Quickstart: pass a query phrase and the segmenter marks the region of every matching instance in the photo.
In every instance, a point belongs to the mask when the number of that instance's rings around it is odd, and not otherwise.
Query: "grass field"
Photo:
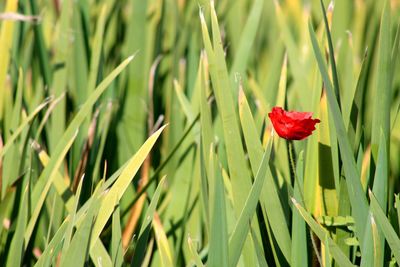
[[[283,0],[176,0],[0,0],[0,266],[209,266],[213,267],[256,266],[398,266],[400,262],[400,73],[399,69],[400,17],[400,1],[393,0]],[[311,136],[301,141],[284,140],[277,135],[268,116],[274,106],[311,113],[321,121]]]

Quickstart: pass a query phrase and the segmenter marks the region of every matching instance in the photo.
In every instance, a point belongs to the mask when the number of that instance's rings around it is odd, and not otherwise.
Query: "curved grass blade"
[[[119,202],[122,196],[134,177],[153,146],[162,132],[166,126],[163,126],[156,132],[147,139],[147,140],[131,159],[129,161],[125,168],[122,171],[120,175],[113,185],[107,193],[103,200],[100,208],[101,212],[98,216],[95,223],[91,240],[91,244],[93,245],[95,241],[99,238],[100,234],[107,222],[109,218],[112,214],[115,208],[115,204]]]

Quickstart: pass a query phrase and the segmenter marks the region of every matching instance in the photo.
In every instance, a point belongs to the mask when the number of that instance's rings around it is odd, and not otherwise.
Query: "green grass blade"
[[[341,107],[341,103],[340,96],[339,92],[340,92],[339,84],[338,75],[336,68],[336,62],[334,52],[333,44],[328,22],[324,5],[323,0],[320,0],[321,7],[323,15],[324,22],[327,35],[329,51],[329,55],[331,68],[332,72],[333,85],[337,101],[339,108]]]
[[[109,85],[115,78],[128,64],[133,59],[133,55],[121,63],[97,88],[87,100],[78,113],[77,113],[59,141],[54,152],[53,156],[48,164],[43,171],[34,187],[32,195],[32,202],[35,206],[35,212],[29,223],[25,233],[25,246],[27,246],[38,216],[39,216],[39,212],[44,201],[45,193],[46,191],[42,189],[48,187],[52,182],[57,172],[58,167],[61,165],[63,159],[62,155],[67,153],[66,149],[68,145],[72,145],[72,140],[75,138],[76,132],[80,125],[91,110],[92,107],[100,96],[107,88]]]
[[[95,223],[93,228],[93,232],[91,240],[92,246],[99,237],[101,232],[115,208],[115,204],[118,203],[125,191],[127,189],[138,170],[157,140],[163,130],[167,126],[164,126],[161,128],[147,139],[147,140],[142,146],[130,160],[126,167],[122,170],[121,174],[107,193],[103,200],[100,208],[101,212],[98,216]]]
[[[97,198],[92,201],[84,220],[78,227],[68,248],[65,253],[63,253],[61,261],[60,266],[64,267],[71,266],[84,266],[89,253],[89,244],[93,226],[93,224],[96,215],[99,211],[100,202],[101,198]]]
[[[390,126],[390,105],[392,97],[391,80],[393,79],[390,77],[391,71],[391,37],[390,30],[391,32],[390,15],[391,11],[390,6],[390,1],[385,1],[384,9],[382,13],[379,40],[379,48],[377,80],[375,95],[379,95],[379,97],[375,97],[373,112],[372,123],[371,144],[372,154],[376,162],[378,153],[378,148],[380,141],[381,129],[383,132],[385,139],[388,143],[386,144],[389,152]]]
[[[234,85],[236,73],[243,77],[245,76],[245,72],[249,58],[251,54],[251,49],[255,46],[254,42],[262,13],[263,9],[264,1],[262,0],[253,1],[252,7],[245,25],[241,34],[240,40],[237,51],[234,58],[234,61],[230,70],[230,79],[232,84]]]
[[[265,151],[252,187],[247,198],[244,206],[239,218],[237,222],[234,230],[231,235],[229,242],[229,266],[236,266],[240,256],[240,252],[242,249],[249,231],[250,222],[255,212],[263,186],[267,171],[269,167],[269,161],[271,153],[272,148],[273,138],[270,138],[267,148]]]
[[[146,252],[148,239],[151,226],[151,222],[153,221],[154,214],[156,210],[157,206],[165,180],[164,176],[160,181],[160,182],[152,198],[144,216],[144,220],[141,226],[140,231],[138,236],[138,240],[135,248],[135,252],[133,257],[132,266],[141,266]]]
[[[82,186],[84,179],[81,179],[78,185],[78,186],[74,199],[74,206],[72,210],[70,210],[69,215],[69,216],[71,219],[67,229],[66,232],[64,240],[62,254],[66,253],[67,249],[68,250],[71,240],[75,222],[76,215],[77,209],[78,211],[79,199],[81,195]]]
[[[57,98],[64,94],[67,89],[68,74],[67,61],[70,57],[71,50],[70,47],[71,45],[69,33],[70,24],[71,20],[70,15],[72,15],[73,7],[73,2],[62,2],[62,11],[60,15],[58,28],[59,30],[56,44],[54,48],[55,57],[55,61],[65,65],[53,73],[53,79],[50,90],[51,94]],[[56,146],[58,142],[63,135],[66,125],[66,99],[62,98],[59,103],[54,109],[52,114],[49,135],[49,149],[51,153],[55,152]]]
[[[396,232],[391,225],[378,201],[370,190],[369,195],[371,201],[370,204],[371,211],[379,227],[382,231],[385,237],[388,244],[392,251],[397,262],[400,262],[400,241],[399,237]]]
[[[51,164],[63,148],[68,141],[74,134],[81,124],[90,113],[93,106],[100,96],[108,87],[113,81],[125,68],[132,60],[134,56],[131,56],[125,60],[107,76],[104,80],[96,89],[86,101],[69,125],[64,133],[62,138],[58,142],[57,146],[53,153],[53,156],[50,161],[49,165]],[[45,169],[39,178],[33,190],[33,198],[32,202],[36,203],[38,197],[46,181],[49,176],[50,171]]]
[[[16,229],[13,236],[10,247],[8,249],[8,258],[6,262],[7,267],[17,266],[21,266],[23,261],[24,241],[24,232],[28,218],[29,194],[29,174],[27,174],[23,184],[23,190],[21,202],[19,210],[19,213],[16,225]]]
[[[364,244],[364,236],[368,212],[368,208],[367,201],[362,188],[357,168],[351,147],[347,136],[347,132],[342,119],[340,109],[335,96],[333,87],[329,77],[323,57],[319,48],[315,34],[310,21],[309,24],[309,32],[314,52],[326,89],[329,109],[332,115],[337,134],[340,150],[340,154],[342,159],[344,168],[351,206],[354,207],[353,212],[355,219],[357,236],[360,240],[360,244]]]
[[[64,235],[67,229],[69,222],[69,218],[67,218],[60,226],[50,242],[43,252],[42,254],[34,266],[37,267],[44,267],[51,266],[51,262],[53,258],[57,256],[58,251],[61,250],[61,246],[63,242]]]
[[[5,98],[6,93],[5,92],[7,89],[5,85],[9,63],[12,45],[13,39],[14,26],[15,22],[11,21],[4,21],[1,26],[0,39],[0,53],[3,55],[0,59],[0,117],[0,121],[4,120],[3,116],[4,112]],[[18,0],[11,0],[7,2],[5,8],[5,12],[17,12]]]
[[[330,253],[339,265],[340,266],[354,266],[349,260],[343,253],[333,240],[328,236],[327,237],[327,232],[321,227],[303,207],[293,198],[292,197],[292,201],[295,207],[299,213],[307,223],[310,227],[311,229],[318,237],[322,242],[326,242],[327,245],[328,243]]]
[[[297,266],[299,267],[304,266],[308,266],[308,258],[303,255],[308,255],[307,236],[306,230],[306,226],[304,221],[301,217],[299,213],[295,212],[294,211],[292,219],[292,241],[291,266]],[[294,186],[294,199],[302,199],[304,194],[303,193],[303,183],[304,185],[303,176],[303,168],[304,163],[303,156],[303,152],[301,152],[297,161],[296,172],[296,178]]]
[[[120,214],[120,207],[118,206],[114,211],[112,217],[112,230],[111,251],[111,255],[113,266],[118,267],[122,266],[124,260],[123,256],[122,237],[121,225]]]
[[[271,218],[270,222],[272,231],[279,247],[285,257],[287,262],[290,262],[291,255],[290,257],[291,250],[290,245],[291,241],[289,230],[286,224],[286,220],[282,206],[277,191],[277,189],[270,170],[267,170],[267,181],[263,187],[260,199],[262,206],[266,208],[267,212],[267,216]],[[250,109],[249,105],[243,90],[240,90],[239,95],[239,110],[240,120],[252,170],[255,177],[263,157],[263,149]]]
[[[221,169],[218,165],[218,160],[210,153],[210,165],[211,171],[214,171],[214,179],[209,183],[214,183],[214,185],[210,187],[210,199],[211,211],[209,251],[207,266],[228,266],[228,240],[226,207],[225,206],[225,190],[222,178]],[[238,251],[234,252],[237,253]]]
[[[25,128],[38,114],[41,110],[49,104],[49,100],[46,100],[41,104],[27,117],[23,120],[19,126],[8,139],[7,141],[0,151],[0,158],[2,158],[7,152],[21,133],[22,133]]]
[[[52,184],[52,181],[61,165],[63,160],[74,141],[77,135],[77,132],[74,133],[66,143],[62,150],[55,156],[52,159],[49,163],[45,168],[40,177],[44,177],[46,178],[44,186],[41,187],[39,193],[36,198],[34,204],[34,209],[28,223],[27,227],[26,227],[24,236],[25,240],[25,249],[27,249],[31,236],[35,227],[45,200]]]
[[[222,124],[224,140],[226,150],[226,154],[233,191],[234,201],[236,203],[234,207],[236,215],[239,216],[251,187],[250,173],[246,165],[246,161],[242,145],[236,110],[233,95],[236,95],[231,88],[225,58],[217,16],[212,1],[211,4],[211,21],[213,37],[213,47],[212,45],[203,13],[200,11],[201,25],[204,45],[205,45],[213,89]],[[245,247],[243,253],[245,262],[250,265],[254,265],[256,260],[256,255],[251,249],[252,243],[248,239],[249,245]],[[257,224],[257,220],[253,223]],[[258,226],[254,229],[258,229]]]
[[[262,246],[259,242],[257,237],[255,234],[255,233],[251,226],[250,229],[252,236],[254,247],[256,251],[258,262],[259,266],[262,267],[268,267],[268,265],[265,257],[265,253]]]

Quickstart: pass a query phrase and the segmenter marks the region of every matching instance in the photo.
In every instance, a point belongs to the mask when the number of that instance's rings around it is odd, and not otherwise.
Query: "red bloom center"
[[[304,139],[310,135],[315,129],[315,124],[320,123],[320,119],[312,119],[312,112],[308,112],[286,111],[279,107],[273,107],[272,111],[268,115],[272,123],[275,130],[279,136],[288,140],[300,140]]]

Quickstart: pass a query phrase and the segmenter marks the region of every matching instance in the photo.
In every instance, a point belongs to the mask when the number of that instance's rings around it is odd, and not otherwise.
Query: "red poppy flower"
[[[272,123],[275,130],[279,136],[288,140],[300,140],[304,139],[310,135],[315,129],[315,124],[320,123],[320,119],[312,119],[312,112],[306,112],[286,111],[279,107],[273,107],[272,111],[268,115]]]

